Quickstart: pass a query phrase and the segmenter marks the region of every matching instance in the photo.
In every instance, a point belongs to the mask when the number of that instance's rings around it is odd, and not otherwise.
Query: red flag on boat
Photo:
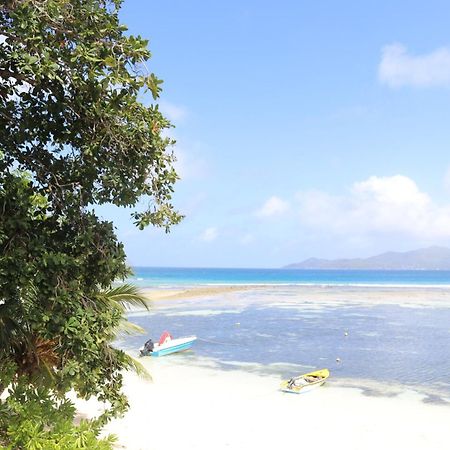
[[[171,334],[167,331],[164,331],[161,336],[159,340],[159,345],[162,345],[167,342],[173,339],[172,338]]]

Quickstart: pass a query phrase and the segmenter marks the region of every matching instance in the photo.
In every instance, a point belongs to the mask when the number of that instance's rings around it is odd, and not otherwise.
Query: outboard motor
[[[140,350],[141,356],[146,356],[150,355],[153,351],[154,347],[154,344],[150,338],[144,345],[142,349]]]

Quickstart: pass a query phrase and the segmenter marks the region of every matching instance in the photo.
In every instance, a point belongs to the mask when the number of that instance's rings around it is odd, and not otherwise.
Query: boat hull
[[[298,385],[289,386],[289,380],[283,381],[281,384],[280,388],[283,392],[299,394],[308,392],[324,384],[328,378],[330,374],[328,369],[322,369],[320,370],[295,377],[297,379],[301,379],[305,377],[318,377],[317,381],[309,382],[307,384],[296,386]]]
[[[196,337],[190,337],[188,338],[174,339],[162,345],[156,346],[151,354],[152,357],[156,357],[165,356],[174,353],[189,350],[192,346],[196,339]]]

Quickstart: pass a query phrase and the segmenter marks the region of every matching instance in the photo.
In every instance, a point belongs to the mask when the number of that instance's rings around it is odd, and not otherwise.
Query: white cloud
[[[301,192],[297,197],[300,207],[301,222],[308,227],[345,237],[351,236],[355,237],[373,235],[399,235],[424,239],[450,239],[450,205],[439,205],[432,201],[428,194],[421,192],[414,181],[406,176],[397,175],[390,177],[379,177],[373,176],[364,181],[355,183],[348,196],[336,196],[320,191]]]
[[[285,213],[289,208],[289,203],[286,201],[276,196],[271,196],[256,213],[257,216],[262,217],[268,217]]]
[[[408,54],[407,48],[403,45],[397,43],[385,46],[382,50],[382,56],[378,71],[379,80],[391,87],[412,86],[418,87],[441,86],[450,86],[450,49],[444,47],[436,49],[430,53],[419,55],[414,55]]]
[[[207,228],[202,232],[199,239],[205,242],[211,242],[217,239],[218,235],[219,235],[218,230],[216,227],[211,227]]]
[[[183,120],[187,117],[188,113],[186,108],[182,106],[173,104],[173,103],[163,100],[159,101],[159,107],[164,116],[166,116],[170,121],[175,123]]]

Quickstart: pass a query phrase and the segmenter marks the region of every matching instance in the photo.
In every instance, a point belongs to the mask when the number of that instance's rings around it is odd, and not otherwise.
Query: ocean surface
[[[309,300],[298,294],[302,288],[296,286],[277,285],[181,301],[160,301],[151,311],[130,313],[130,320],[146,330],[145,336],[130,336],[119,342],[122,348],[134,353],[150,337],[156,341],[164,330],[169,330],[174,337],[195,334],[199,338],[191,351],[165,357],[178,359],[180,364],[214,365],[226,370],[239,369],[265,374],[276,374],[282,379],[327,366],[333,374],[329,382],[337,385],[362,387],[367,395],[394,395],[390,387],[410,388],[422,392],[425,401],[450,404],[450,307],[425,304],[427,291],[423,290],[424,304],[381,304],[344,300],[338,303],[322,300]],[[367,273],[359,280],[354,273],[335,277],[341,283],[343,278],[349,283],[387,282],[391,284],[415,283],[411,273],[400,276]],[[437,279],[443,282],[443,274],[419,272],[420,284],[438,284]],[[331,273],[320,277],[330,283]],[[337,286],[331,290],[345,293],[345,289]],[[175,279],[171,284],[178,284]]]
[[[320,285],[381,285],[386,286],[390,285],[397,286],[401,285],[410,286],[422,285],[431,286],[441,286],[450,285],[450,271],[396,271],[362,270],[307,270],[285,269],[231,269],[209,268],[169,268],[133,267],[134,274],[128,281],[142,287],[168,287],[185,285],[189,286],[215,284],[246,284],[303,285],[315,284]]]

